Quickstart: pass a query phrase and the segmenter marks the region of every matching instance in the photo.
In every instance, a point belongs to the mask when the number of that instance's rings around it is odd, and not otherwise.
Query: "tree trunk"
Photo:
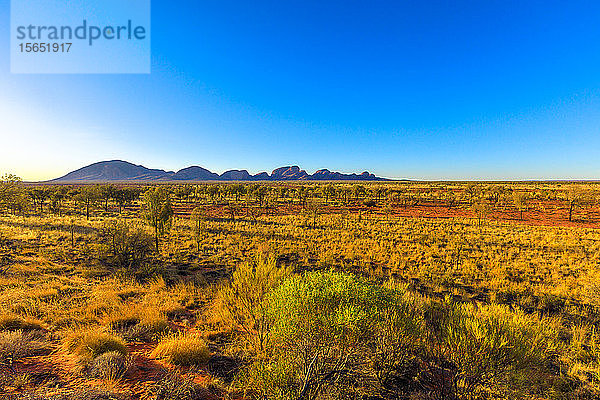
[[[155,242],[157,254],[159,251],[159,237],[158,228],[155,228]]]
[[[573,206],[573,202],[570,203],[569,212],[569,222],[572,222],[572,216]]]

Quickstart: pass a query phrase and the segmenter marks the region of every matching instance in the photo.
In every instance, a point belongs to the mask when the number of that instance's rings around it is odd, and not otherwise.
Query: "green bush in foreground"
[[[552,372],[551,367],[558,351],[550,344],[558,342],[553,322],[515,312],[503,306],[476,306],[431,301],[407,295],[404,291],[373,284],[355,275],[314,272],[288,279],[270,293],[265,300],[265,312],[270,322],[269,338],[265,354],[246,370],[242,380],[248,392],[258,398],[287,399],[329,399],[360,398],[365,395],[388,399],[427,395],[431,398],[466,399],[495,397],[508,398],[524,398],[528,391],[527,383]]]

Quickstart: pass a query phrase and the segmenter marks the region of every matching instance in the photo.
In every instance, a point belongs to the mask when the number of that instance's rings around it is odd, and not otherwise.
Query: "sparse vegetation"
[[[29,186],[10,176],[0,180],[0,357],[0,391],[12,396],[71,398],[201,398],[338,399],[349,398],[396,399],[594,399],[600,397],[600,246],[597,184],[447,183],[277,183],[132,186]],[[93,389],[109,382],[115,390],[111,392]]]

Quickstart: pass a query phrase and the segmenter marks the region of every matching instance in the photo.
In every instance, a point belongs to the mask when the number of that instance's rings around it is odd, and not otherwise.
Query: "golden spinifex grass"
[[[45,197],[34,192],[35,208],[24,199],[23,207],[4,207],[0,222],[0,317],[2,373],[0,388],[8,393],[41,392],[44,385],[75,391],[74,377],[94,385],[106,379],[126,397],[138,393],[180,396],[176,375],[186,375],[186,389],[219,397],[272,398],[437,398],[474,399],[478,398],[593,399],[600,395],[600,232],[596,227],[595,185],[343,184],[315,185],[164,185],[161,199],[169,198],[172,215],[158,199],[156,218],[166,218],[159,229],[149,221],[144,196],[132,197],[125,205],[104,194],[102,187],[22,188],[49,191]],[[48,381],[42,386],[29,375],[32,367],[44,369]],[[15,351],[37,348],[41,342],[44,351]],[[143,186],[121,189],[143,192]],[[149,380],[153,385],[135,386]]]
[[[207,347],[205,342],[201,337],[194,335],[175,335],[177,336],[166,337],[161,340],[151,354],[152,357],[163,359],[175,365],[190,366],[199,366],[206,363],[210,356],[210,352]]]

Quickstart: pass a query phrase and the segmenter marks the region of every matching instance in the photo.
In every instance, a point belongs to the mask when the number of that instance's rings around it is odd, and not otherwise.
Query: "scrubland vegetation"
[[[600,185],[572,183],[386,183],[137,185],[30,186],[13,177],[4,177],[0,189],[0,397],[38,399],[597,399],[600,395]]]

